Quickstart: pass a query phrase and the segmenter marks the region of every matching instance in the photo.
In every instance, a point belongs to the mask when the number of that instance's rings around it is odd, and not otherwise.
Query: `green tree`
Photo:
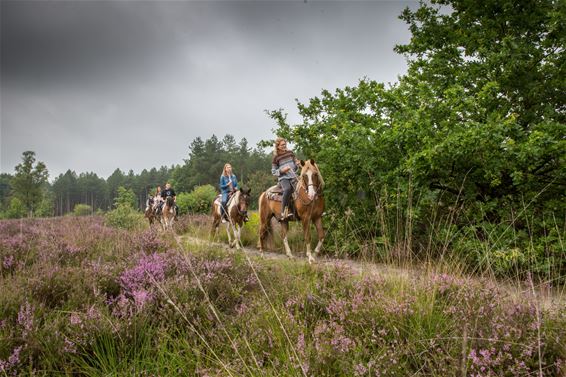
[[[397,46],[395,50],[407,56],[410,69],[396,84],[389,87],[368,79],[361,79],[356,86],[337,89],[334,93],[324,90],[319,96],[297,106],[303,122],[289,125],[282,109],[268,113],[277,125],[276,133],[295,143],[298,152],[318,161],[325,179],[329,212],[341,224],[347,221],[360,234],[371,237],[377,233],[398,242],[435,232],[430,221],[438,210],[443,217],[457,210],[457,216],[448,217],[460,233],[483,239],[498,239],[497,243],[484,249],[522,247],[535,254],[532,258],[542,270],[553,260],[560,260],[557,253],[562,249],[554,237],[553,243],[547,242],[554,229],[564,229],[566,180],[566,139],[564,135],[566,115],[566,52],[564,45],[566,34],[566,3],[547,0],[530,0],[517,3],[510,0],[477,2],[469,0],[434,0],[414,10],[406,9],[400,17],[408,23],[412,36],[408,44]],[[467,241],[467,251],[479,255],[477,263],[487,258],[477,252],[482,247]],[[558,271],[566,271],[566,263],[553,267]],[[545,219],[557,219],[552,228]],[[530,235],[520,239],[511,233]],[[431,238],[421,240],[421,245],[427,245]],[[516,232],[509,232],[510,223]]]
[[[117,190],[117,196],[114,201],[114,205],[116,208],[122,206],[129,207],[133,209],[137,208],[137,203],[136,196],[132,189],[127,189],[121,185]]]
[[[43,162],[36,162],[35,152],[31,151],[27,151],[23,153],[22,162],[15,167],[16,172],[11,181],[11,185],[13,192],[13,196],[19,199],[27,210],[29,216],[31,217],[36,209],[38,204],[43,200],[43,193],[42,189],[47,182],[48,176],[47,168]]]

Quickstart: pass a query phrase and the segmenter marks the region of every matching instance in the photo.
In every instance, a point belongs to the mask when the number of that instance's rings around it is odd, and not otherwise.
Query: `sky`
[[[416,8],[417,2],[387,1],[165,1],[0,1],[0,7],[0,172],[12,174],[24,151],[31,150],[47,165],[52,180],[69,169],[77,173],[94,172],[106,179],[117,167],[126,172],[182,164],[189,154],[189,145],[197,136],[205,140],[214,134],[220,138],[229,133],[238,141],[245,137],[251,147],[261,140],[273,139],[274,122],[264,111],[283,108],[291,123],[300,123],[295,101],[304,102],[326,90],[354,86],[363,77],[386,83],[394,83],[407,69],[405,58],[393,51],[394,45],[408,42],[410,35],[407,25],[397,17],[405,7]]]

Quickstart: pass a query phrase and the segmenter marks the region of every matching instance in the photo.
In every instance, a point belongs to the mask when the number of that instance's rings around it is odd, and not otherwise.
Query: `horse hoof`
[[[314,257],[310,256],[308,258],[308,262],[309,264],[313,264],[316,260]]]

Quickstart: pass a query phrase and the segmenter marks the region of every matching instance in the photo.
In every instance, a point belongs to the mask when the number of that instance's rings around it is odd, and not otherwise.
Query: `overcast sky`
[[[273,138],[271,130],[276,126],[263,110],[284,108],[292,122],[298,122],[295,99],[304,102],[326,89],[330,90],[355,84],[363,77],[391,84],[406,71],[405,59],[393,51],[394,44],[408,42],[410,32],[398,16],[406,6],[417,7],[415,2],[387,1],[360,2],[284,1],[245,2],[171,2],[99,1],[77,2],[9,1],[1,0],[0,104],[1,108],[0,172],[13,173],[25,150],[35,151],[37,159],[46,163],[51,180],[68,169],[78,172],[94,172],[106,179],[117,167],[126,172],[184,163],[190,142],[199,135],[204,140],[215,134],[219,137],[232,133],[238,141],[244,136],[252,147],[260,140]]]

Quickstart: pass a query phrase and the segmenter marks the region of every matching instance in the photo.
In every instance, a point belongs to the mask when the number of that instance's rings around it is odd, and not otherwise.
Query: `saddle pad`
[[[280,202],[282,201],[282,194],[277,192],[271,192],[267,191],[266,194],[268,200]]]
[[[283,190],[282,190],[281,186],[277,185],[275,185],[266,190],[266,195],[269,201],[270,200],[280,202],[282,201]],[[291,197],[294,201],[297,197],[297,195],[296,191],[293,191]]]

